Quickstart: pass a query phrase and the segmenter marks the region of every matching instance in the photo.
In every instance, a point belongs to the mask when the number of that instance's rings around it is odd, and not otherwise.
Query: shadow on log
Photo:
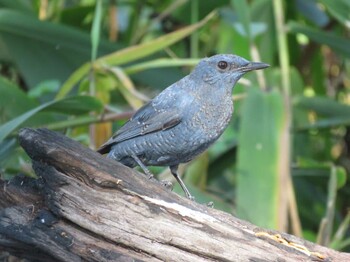
[[[43,129],[22,129],[19,136],[21,144],[33,161],[33,167],[39,179],[23,178],[17,177],[10,181],[1,181],[0,208],[0,249],[33,261],[194,261],[350,261],[350,254],[338,252],[290,235],[260,228],[220,211],[192,202],[169,191],[155,181],[151,181],[137,172],[114,161],[108,159],[70,139],[57,133]]]

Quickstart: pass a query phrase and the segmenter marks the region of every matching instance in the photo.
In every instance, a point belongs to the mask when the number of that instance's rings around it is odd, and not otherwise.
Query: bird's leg
[[[191,200],[192,200],[196,199],[191,195],[189,191],[182,180],[178,174],[177,169],[178,171],[178,165],[174,165],[176,166],[170,166],[170,170],[172,174],[176,179],[180,185],[186,195],[187,198]]]
[[[142,162],[134,153],[133,155],[130,156],[135,160],[135,161],[142,169],[146,175],[147,175],[149,179],[152,179],[153,177],[153,175],[148,169]]]
[[[134,160],[141,168],[148,177],[148,179],[153,179],[154,176],[153,175],[148,169],[142,162],[135,154],[131,155],[131,156]],[[169,190],[172,190],[173,186],[173,184],[171,182],[167,181],[161,181],[161,184]]]

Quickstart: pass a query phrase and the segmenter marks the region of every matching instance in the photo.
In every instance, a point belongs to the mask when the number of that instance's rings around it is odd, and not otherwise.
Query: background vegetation
[[[8,179],[15,175],[34,176],[27,157],[18,145],[16,135],[20,127],[44,127],[62,132],[88,146],[95,149],[128,119],[132,112],[167,86],[188,74],[199,58],[219,53],[234,53],[251,60],[270,63],[271,69],[248,74],[234,89],[235,111],[230,125],[218,142],[207,152],[191,163],[181,166],[186,181],[198,202],[205,203],[212,200],[216,208],[225,210],[261,226],[283,230],[340,250],[349,251],[350,241],[349,222],[350,188],[347,178],[350,171],[350,2],[346,0],[244,0],[191,1],[181,0],[50,0],[0,0],[0,171],[2,177]],[[151,169],[161,179],[172,179],[167,169],[157,167]],[[182,194],[177,185],[174,190]]]

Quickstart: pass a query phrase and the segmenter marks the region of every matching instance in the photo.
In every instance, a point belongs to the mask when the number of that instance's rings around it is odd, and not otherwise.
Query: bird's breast
[[[194,141],[201,143],[211,143],[217,139],[225,130],[231,118],[233,111],[233,104],[230,96],[229,99],[224,99],[219,102],[216,101],[212,102],[203,103],[199,104],[199,110],[193,115],[192,122],[194,132],[194,136],[198,136],[200,139],[200,141],[196,140]]]

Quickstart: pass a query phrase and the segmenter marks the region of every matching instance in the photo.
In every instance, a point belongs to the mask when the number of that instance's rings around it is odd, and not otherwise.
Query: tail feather
[[[97,152],[101,154],[104,154],[109,153],[113,144],[109,143],[104,143],[106,144],[101,145],[101,147],[97,149]]]

